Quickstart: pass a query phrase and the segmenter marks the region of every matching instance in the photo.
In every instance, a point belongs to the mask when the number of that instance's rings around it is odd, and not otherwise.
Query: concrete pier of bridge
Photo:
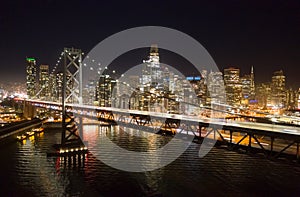
[[[36,106],[32,104],[32,103],[25,100],[24,99],[23,110],[23,114],[24,118],[29,119],[31,119],[37,116]]]

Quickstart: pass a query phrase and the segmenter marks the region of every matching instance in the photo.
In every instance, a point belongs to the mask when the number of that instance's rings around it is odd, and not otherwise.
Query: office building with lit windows
[[[229,105],[235,106],[239,106],[241,102],[241,98],[242,88],[240,80],[240,69],[236,68],[226,68],[228,69],[224,69],[224,80],[226,95],[226,100]]]
[[[271,91],[272,97],[271,102],[272,106],[280,108],[282,108],[286,107],[286,97],[285,80],[285,76],[282,70],[278,71],[276,71],[273,73],[271,85]]]
[[[112,96],[114,88],[116,84],[116,80],[110,77],[110,75],[100,75],[99,82],[99,91],[98,89],[99,95],[99,106],[102,107],[111,107],[112,105]]]
[[[255,100],[255,95],[256,91],[255,88],[255,84],[254,69],[252,65],[251,69],[250,78],[250,91],[249,100],[252,101],[250,100]]]
[[[38,94],[40,98],[44,98],[48,99],[49,97],[49,66],[47,65],[40,65],[39,74],[39,85]]]
[[[222,72],[211,72],[208,74],[207,81],[207,95],[206,104],[210,105],[213,102],[218,102],[222,103],[225,102],[225,92],[224,85],[223,76]]]
[[[271,83],[269,82],[265,83],[262,83],[257,85],[256,90],[256,99],[258,103],[257,103],[259,108],[263,109],[267,109],[271,104]]]
[[[250,94],[252,93],[251,90],[251,77],[250,75],[246,75],[240,78],[241,84],[241,95],[242,93],[241,100],[241,104],[247,106],[249,103],[250,99],[252,95]]]
[[[143,61],[143,67],[142,72],[141,85],[142,91],[149,91],[150,85],[151,87],[155,87],[160,83],[162,83],[162,71],[160,65],[158,49],[158,46],[154,44],[152,46],[151,44],[149,59]]]
[[[26,84],[27,94],[29,98],[33,98],[35,96],[36,92],[36,62],[35,58],[26,58]]]
[[[54,73],[50,73],[49,76],[49,84],[48,82],[49,86],[49,94],[51,99],[49,100],[55,101],[56,99],[56,75]]]
[[[63,85],[63,72],[58,72],[57,74],[56,72],[55,87],[55,96],[56,100],[60,102],[62,101]],[[73,86],[73,82],[71,79],[70,81],[71,77],[70,75],[66,75],[66,82],[67,80],[66,89],[66,94],[67,98],[66,101],[69,102],[73,101],[70,99],[73,99],[69,97],[71,90]]]

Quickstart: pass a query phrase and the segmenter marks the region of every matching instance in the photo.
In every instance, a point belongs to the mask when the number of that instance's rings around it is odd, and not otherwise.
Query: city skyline
[[[182,4],[175,2],[157,2],[157,6],[146,8],[150,10],[152,14],[143,13],[144,9],[138,2],[112,4],[112,3],[101,3],[94,1],[85,2],[75,1],[70,10],[64,9],[69,5],[65,2],[51,1],[40,2],[34,1],[23,3],[16,3],[6,2],[1,11],[0,23],[3,28],[1,32],[4,42],[0,45],[0,50],[5,58],[0,59],[1,81],[14,80],[19,81],[24,75],[24,57],[36,57],[38,64],[48,64],[52,69],[62,48],[66,46],[80,48],[87,53],[100,41],[110,35],[131,27],[150,25],[164,26],[180,30],[188,34],[200,42],[212,56],[221,70],[231,66],[240,68],[242,73],[246,73],[254,65],[257,82],[263,82],[266,78],[271,79],[272,73],[282,69],[287,77],[287,84],[296,89],[300,81],[298,76],[299,52],[299,14],[297,10],[300,6],[299,2],[293,1],[238,2],[236,1],[208,3],[202,3],[198,5],[194,2]],[[76,21],[63,16],[71,16],[74,11],[82,14]],[[120,15],[125,16],[124,20],[118,20]],[[120,14],[114,16],[114,11]],[[21,70],[15,73],[15,69]],[[178,10],[181,14],[177,16]]]
[[[286,84],[287,88],[291,88],[296,89],[300,88],[300,86],[291,79],[288,75],[285,68],[281,67],[271,70],[267,70],[262,73],[258,73],[259,68],[255,67],[255,65],[250,65],[246,67],[241,67],[237,65],[229,65],[225,66],[219,67],[219,71],[223,73],[225,69],[231,68],[235,68],[240,70],[240,76],[246,75],[250,73],[252,68],[254,69],[255,79],[255,83],[267,83],[272,80],[273,73],[282,70],[286,78]],[[121,74],[127,70],[142,63],[143,60],[147,53],[148,48],[146,48],[141,50],[142,49],[134,50],[138,52],[129,52],[124,54],[117,58],[108,66],[109,70],[118,70],[119,74]],[[162,50],[161,54],[163,54],[161,58],[162,59],[161,63],[168,65],[177,69],[187,76],[194,75],[198,75],[198,71],[196,70],[192,64],[183,58],[171,52],[165,50],[159,49]],[[37,68],[41,65],[48,65],[50,71],[54,69],[56,61],[52,64],[50,64],[44,61],[39,62],[35,57],[32,56],[24,58],[23,66],[24,68],[20,79],[12,82],[25,82],[26,74],[26,59],[31,58],[35,59]],[[190,66],[188,70],[186,70],[186,66]],[[5,81],[0,81],[0,83],[5,83],[6,79]],[[62,67],[59,67],[58,70],[62,70]],[[171,63],[165,63],[169,61]],[[56,59],[58,60],[59,55]]]
[[[300,177],[300,0],[250,0],[182,1],[176,0],[124,1],[75,0],[69,1],[49,0],[3,1],[0,7],[0,98],[0,156],[3,161],[0,165],[1,196],[211,196],[299,196],[300,189],[297,181]]]
[[[140,110],[157,110],[166,112],[181,113],[188,113],[197,114],[192,110],[185,111],[186,107],[179,107],[180,102],[188,103],[203,106],[208,106],[215,102],[234,107],[241,107],[278,113],[282,113],[286,110],[299,110],[299,88],[295,89],[286,86],[286,76],[282,70],[275,71],[272,75],[271,80],[263,83],[255,83],[254,67],[252,65],[250,73],[242,74],[239,68],[230,67],[223,70],[223,72],[217,71],[200,70],[192,75],[188,75],[173,67],[160,62],[160,52],[157,44],[152,44],[147,57],[142,63],[126,71],[127,67],[119,70],[108,67],[101,71],[98,67],[99,63],[87,56],[88,61],[84,61],[82,65],[82,73],[78,75],[86,79],[79,82],[76,76],[80,70],[80,64],[83,54],[81,49],[65,48],[58,60],[55,67],[50,74],[48,65],[40,65],[38,70],[35,58],[27,58],[27,75],[26,79],[27,91],[27,95],[29,99],[38,99],[54,101],[62,101],[63,79],[62,67],[59,62],[66,62],[67,68],[66,83],[66,88],[67,102],[81,102],[85,104],[103,107],[111,107],[135,109]]]

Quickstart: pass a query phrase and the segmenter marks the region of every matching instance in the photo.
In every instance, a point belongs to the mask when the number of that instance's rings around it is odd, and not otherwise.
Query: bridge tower
[[[63,56],[64,60],[63,67],[63,75],[62,108],[62,129],[61,144],[62,146],[74,144],[74,145],[78,144],[82,145],[82,140],[81,142],[80,136],[82,136],[82,128],[78,130],[81,133],[78,133],[77,125],[75,124],[74,117],[68,113],[66,107],[66,103],[82,104],[82,53],[81,49],[68,48],[64,48]],[[80,124],[78,125],[82,125],[82,119],[80,119]]]

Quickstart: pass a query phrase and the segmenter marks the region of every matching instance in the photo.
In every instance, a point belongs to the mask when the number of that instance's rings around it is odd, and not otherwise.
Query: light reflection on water
[[[273,162],[260,157],[241,154],[214,147],[209,154],[202,159],[198,158],[199,144],[192,144],[184,154],[174,162],[163,168],[149,172],[139,173],[133,173],[117,170],[107,166],[90,153],[79,159],[83,162],[79,165],[73,165],[73,160],[46,156],[46,153],[52,151],[52,145],[60,141],[60,132],[46,131],[45,133],[32,139],[27,139],[25,143],[12,143],[0,148],[0,155],[3,162],[0,163],[1,177],[1,190],[3,195],[28,196],[128,196],[204,196],[209,195],[228,196],[263,195],[295,195],[300,194],[298,183],[300,176],[300,165],[284,162]],[[84,140],[88,142],[89,149],[93,152],[99,151],[99,143],[102,136],[107,136],[115,143],[123,148],[134,151],[150,151],[161,147],[172,138],[144,132],[140,132],[130,129],[121,129],[117,127],[110,129],[87,124],[84,128]],[[156,161],[149,161],[155,165]]]

